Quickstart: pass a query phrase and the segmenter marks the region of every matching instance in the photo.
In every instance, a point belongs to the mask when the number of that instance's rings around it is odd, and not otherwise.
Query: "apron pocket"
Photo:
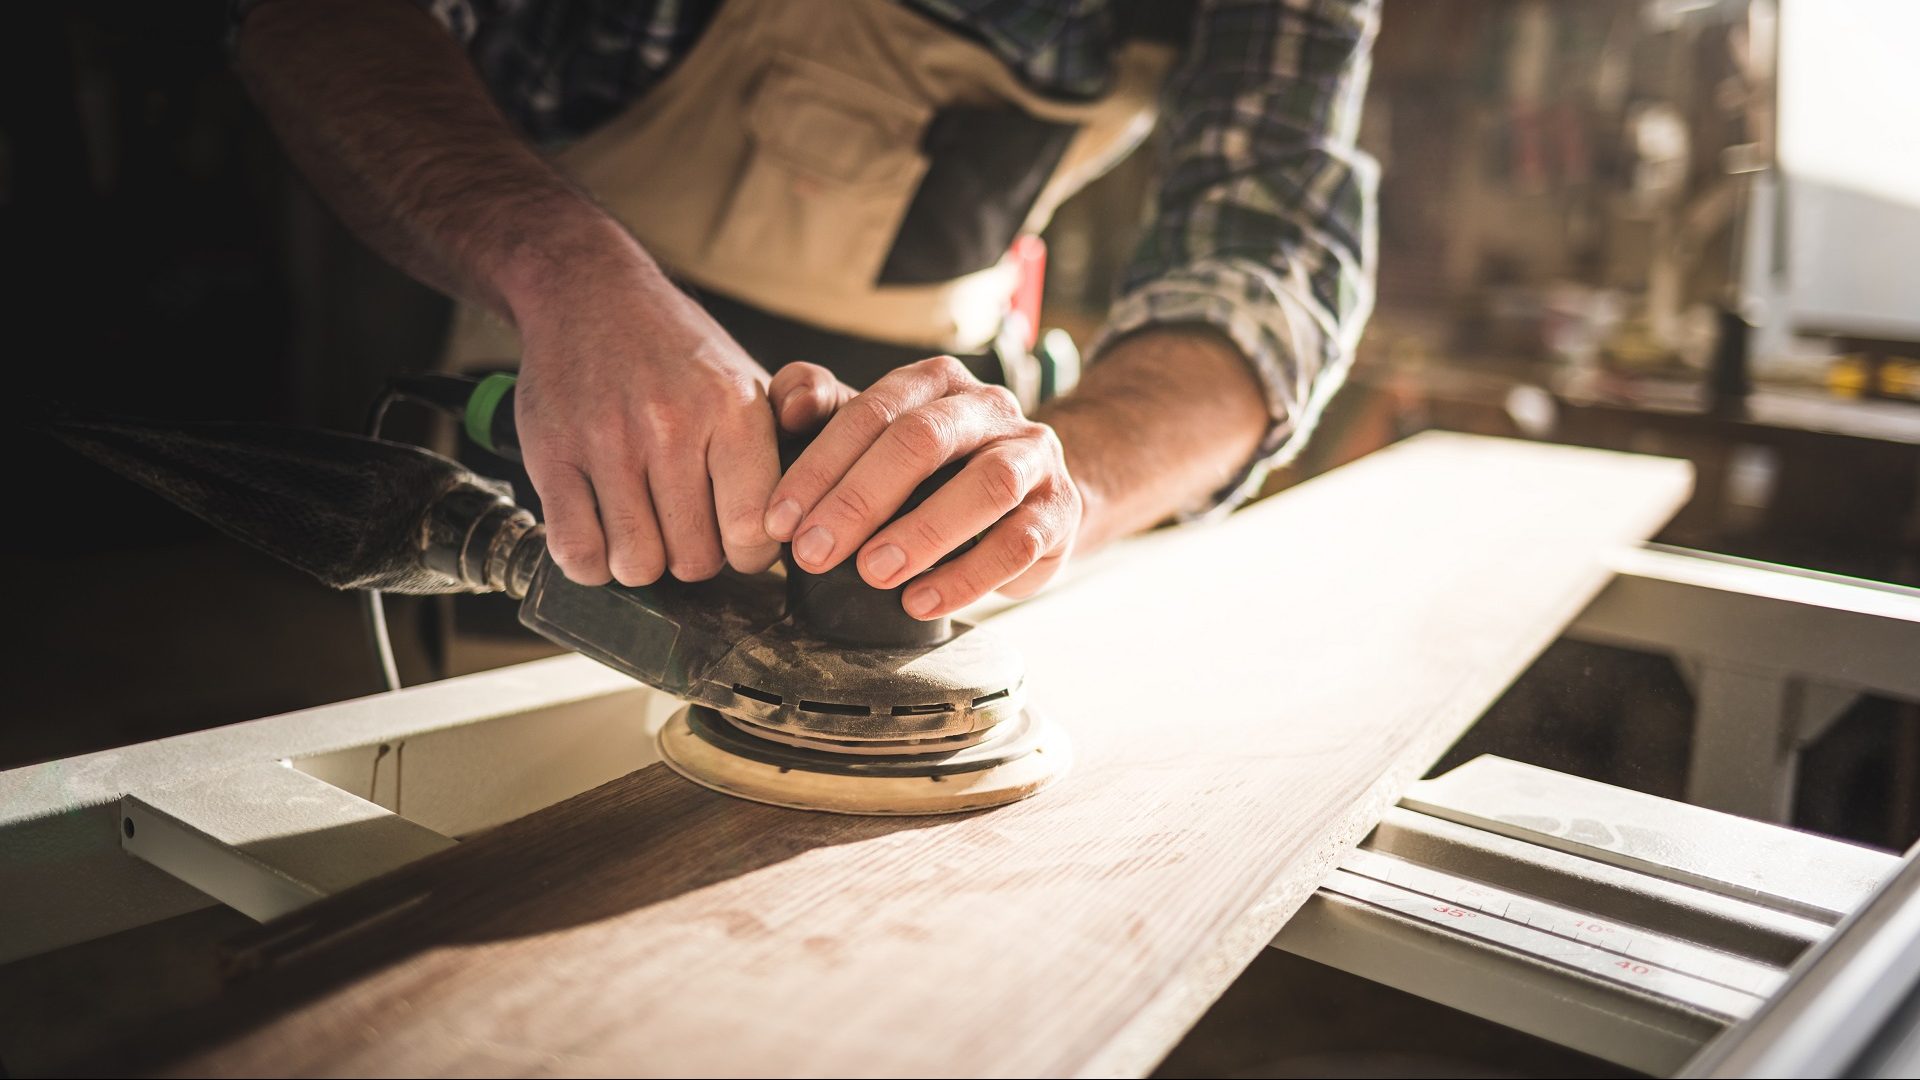
[[[710,267],[720,277],[801,279],[821,288],[870,289],[927,164],[919,145],[931,108],[895,96],[844,73],[798,56],[778,54],[754,93],[747,112],[751,146],[706,252]]]
[[[928,126],[923,146],[931,164],[908,209],[877,281],[882,285],[916,285],[944,282],[994,266],[1006,253],[1081,126],[1042,119],[1015,107],[960,105],[939,109]]]

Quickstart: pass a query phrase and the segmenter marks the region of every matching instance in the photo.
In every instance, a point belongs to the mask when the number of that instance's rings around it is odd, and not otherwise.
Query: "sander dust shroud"
[[[116,422],[62,419],[48,426],[68,446],[149,488],[226,532],[336,587],[416,594],[502,592],[521,601],[520,620],[538,634],[689,702],[659,732],[660,755],[678,773],[713,790],[774,805],[855,814],[900,815],[947,813],[1005,804],[1035,793],[1065,774],[1071,755],[1065,735],[1026,707],[1023,664],[1011,648],[980,628],[947,619],[916,621],[902,610],[898,589],[876,590],[860,579],[850,559],[823,576],[801,571],[788,555],[777,570],[689,584],[667,579],[646,587],[582,586],[567,579],[546,553],[544,528],[510,500],[508,488],[419,447],[364,437],[262,424]],[[511,384],[478,394],[470,381],[438,376],[430,389],[450,410],[467,410],[469,395],[511,418]],[[496,452],[514,450],[510,436],[467,414],[467,432]],[[947,477],[936,474],[902,510],[909,509]]]

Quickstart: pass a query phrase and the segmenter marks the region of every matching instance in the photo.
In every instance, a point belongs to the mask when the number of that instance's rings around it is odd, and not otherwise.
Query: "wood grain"
[[[263,929],[256,955],[273,959],[217,1008],[143,1037],[135,1054],[185,1075],[1046,1075],[1138,1073],[1151,1067],[1394,800],[1566,624],[1604,580],[1603,554],[1652,533],[1686,497],[1689,472],[1678,462],[1457,436],[1425,435],[1362,460],[1215,526],[1150,537],[1052,594],[992,620],[1026,655],[1037,701],[1073,733],[1078,767],[1062,784],[1025,803],[971,815],[912,820],[844,818],[769,808],[712,795],[654,765]]]

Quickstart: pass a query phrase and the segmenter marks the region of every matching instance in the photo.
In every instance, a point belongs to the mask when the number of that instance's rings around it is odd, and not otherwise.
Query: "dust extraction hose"
[[[453,461],[415,446],[341,433],[258,423],[194,422],[164,424],[59,418],[45,425],[52,434],[82,454],[153,491],[229,535],[307,573],[330,587],[417,595],[499,592],[522,596],[544,550],[544,529],[512,501],[508,485],[476,475]]]

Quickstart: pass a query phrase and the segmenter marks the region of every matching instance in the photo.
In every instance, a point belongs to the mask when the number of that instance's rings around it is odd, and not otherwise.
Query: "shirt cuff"
[[[1112,306],[1106,326],[1088,351],[1095,364],[1105,349],[1128,334],[1159,326],[1202,324],[1222,332],[1241,352],[1259,382],[1268,408],[1269,424],[1256,452],[1232,480],[1204,502],[1176,516],[1183,521],[1208,520],[1226,515],[1256,494],[1271,469],[1285,463],[1298,453],[1325,403],[1344,379],[1351,353],[1316,305],[1299,299],[1313,295],[1305,273],[1297,267],[1291,274],[1248,259],[1217,258],[1197,260],[1121,295]]]

